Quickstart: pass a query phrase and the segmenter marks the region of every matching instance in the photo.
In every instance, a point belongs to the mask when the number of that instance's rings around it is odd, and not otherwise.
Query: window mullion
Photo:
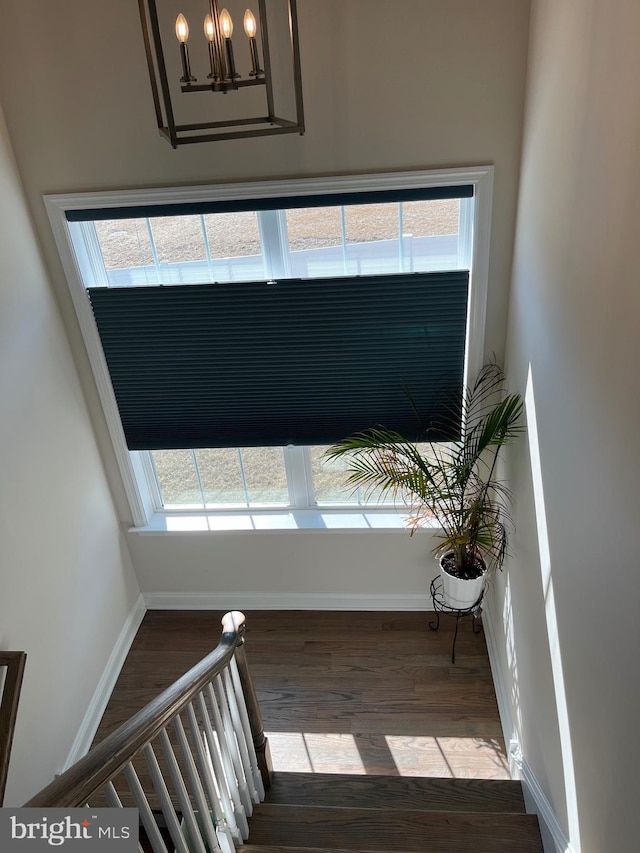
[[[287,478],[291,505],[296,508],[303,508],[315,505],[308,448],[290,445],[284,448],[285,469]]]
[[[265,272],[268,278],[278,279],[290,277],[291,273],[286,225],[286,211],[267,210],[257,212],[260,236],[265,265]]]
[[[280,257],[281,261],[280,277],[284,278],[288,278],[292,277],[290,252],[288,233],[286,210],[276,210],[278,226],[278,240]]]
[[[199,217],[205,252],[209,273],[210,281],[215,281],[213,266],[205,220],[203,215],[201,213]]]
[[[243,491],[245,498],[245,502],[247,507],[250,505],[248,488],[246,478],[241,448],[236,448],[237,457],[239,465],[240,472]]]
[[[348,275],[348,260],[347,249],[346,226],[346,218],[344,205],[340,205],[341,234],[344,275]]]
[[[161,283],[160,266],[155,240],[150,220],[149,218],[145,218],[146,226],[149,238],[150,246],[158,283]]]
[[[202,505],[206,509],[206,501],[200,471],[195,449],[192,449],[191,451],[193,463],[196,475],[198,486],[200,492]]]
[[[301,447],[304,470],[306,487],[307,501],[307,505],[311,507],[316,506],[316,501],[313,476],[311,460],[310,449],[308,446]]]

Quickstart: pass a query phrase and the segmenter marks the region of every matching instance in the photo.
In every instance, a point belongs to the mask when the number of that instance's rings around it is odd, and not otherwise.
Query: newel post
[[[235,652],[235,658],[246,705],[258,765],[265,789],[270,788],[273,769],[268,740],[264,732],[264,726],[261,711],[247,660],[245,649],[245,615],[236,611],[225,616],[225,620],[232,616],[234,627],[238,635],[238,639]],[[223,628],[226,623],[223,619]]]

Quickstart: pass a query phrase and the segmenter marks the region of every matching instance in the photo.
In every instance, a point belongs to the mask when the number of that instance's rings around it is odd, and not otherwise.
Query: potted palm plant
[[[480,597],[486,577],[491,570],[501,568],[507,552],[510,494],[509,490],[497,475],[497,463],[500,449],[518,437],[525,429],[522,423],[523,403],[520,394],[504,394],[504,372],[493,362],[482,368],[474,384],[465,389],[458,405],[452,407],[452,424],[438,424],[438,433],[442,434],[443,427],[459,437],[448,443],[430,441],[427,428],[424,442],[412,442],[398,433],[380,426],[345,438],[327,450],[327,457],[334,459],[346,456],[349,485],[404,501],[410,508],[407,524],[412,533],[425,524],[434,525],[438,542],[434,552],[439,557],[445,603],[456,609],[470,608]]]

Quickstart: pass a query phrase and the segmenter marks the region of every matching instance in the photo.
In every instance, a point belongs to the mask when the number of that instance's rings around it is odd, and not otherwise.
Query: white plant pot
[[[486,572],[477,578],[471,579],[463,579],[455,577],[444,570],[441,559],[439,563],[443,587],[443,597],[446,605],[452,608],[461,610],[470,608],[477,602],[481,595],[484,587],[485,582]]]

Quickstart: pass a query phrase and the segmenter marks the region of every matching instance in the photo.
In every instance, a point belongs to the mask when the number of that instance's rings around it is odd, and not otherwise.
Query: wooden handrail
[[[26,803],[25,807],[76,807],[85,805],[92,795],[122,770],[138,752],[164,729],[230,661],[236,648],[242,643],[245,627],[245,615],[233,610],[222,618],[223,633],[217,648],[99,744],[94,747],[80,760]]]
[[[0,651],[0,668],[7,668],[1,694],[0,709],[0,808],[3,803],[16,718],[26,659],[26,652]]]

